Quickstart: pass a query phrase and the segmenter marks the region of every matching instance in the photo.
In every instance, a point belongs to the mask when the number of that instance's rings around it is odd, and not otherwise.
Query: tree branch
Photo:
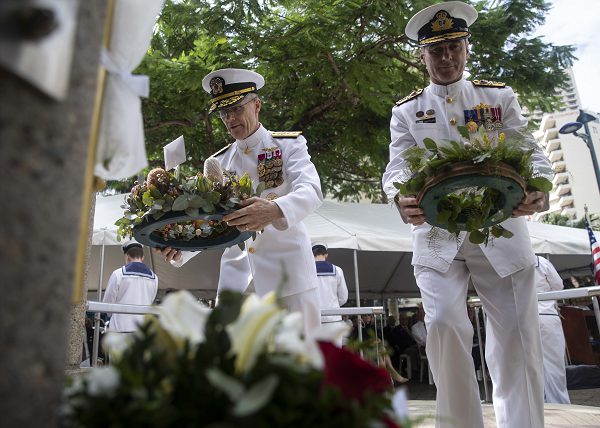
[[[165,127],[172,126],[177,126],[190,127],[194,126],[195,123],[191,122],[193,121],[186,120],[170,120],[166,121],[160,122],[159,123],[152,125],[149,126],[144,129],[145,132],[151,131]]]

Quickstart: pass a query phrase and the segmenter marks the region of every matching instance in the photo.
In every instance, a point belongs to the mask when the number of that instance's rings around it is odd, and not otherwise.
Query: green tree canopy
[[[352,200],[362,196],[382,201],[380,179],[388,160],[389,120],[394,102],[414,89],[428,84],[428,77],[418,58],[418,49],[404,36],[404,26],[416,11],[432,3],[428,0],[167,0],[157,25],[151,48],[137,72],[151,77],[151,95],[143,104],[148,154],[152,164],[162,164],[162,147],[183,133],[190,161],[183,167],[201,171],[204,159],[228,143],[230,139],[217,116],[207,116],[208,95],[202,90],[201,80],[208,72],[225,67],[251,67],[266,77],[266,85],[260,92],[264,102],[260,120],[269,130],[303,130],[312,158],[320,174],[324,192],[330,197]],[[471,2],[481,14],[473,26],[472,49],[468,70],[476,78],[507,81],[520,95],[521,103],[532,109],[537,107],[550,108],[558,104],[553,90],[565,83],[565,77],[561,70],[573,62],[573,47],[553,46],[530,36],[535,27],[542,23],[549,6],[544,0],[482,0]]]

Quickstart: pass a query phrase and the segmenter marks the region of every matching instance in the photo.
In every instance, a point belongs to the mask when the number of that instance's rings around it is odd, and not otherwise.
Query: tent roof
[[[358,270],[360,297],[412,296],[419,295],[411,265],[412,249],[410,227],[402,222],[395,207],[387,204],[349,203],[326,200],[317,211],[304,219],[312,241],[326,242],[330,250],[330,261],[343,268],[350,292],[355,291],[355,268],[354,264],[355,250]],[[535,253],[548,256],[564,278],[574,273],[588,273],[591,260],[588,236],[585,230],[551,225],[535,222],[527,222]],[[149,250],[146,257],[160,278],[160,288],[181,288],[197,290],[209,297],[214,297],[218,276],[219,259],[222,251],[204,251],[177,270],[164,262],[161,257],[155,257]],[[116,238],[117,227],[113,224],[122,214],[123,195],[97,198],[92,242],[94,247],[92,251],[93,262],[89,275],[89,289],[97,288],[99,273],[98,261],[101,257],[101,245],[105,245],[105,263],[103,281],[104,286],[110,273],[123,263],[121,249],[113,254],[114,246],[120,245]]]

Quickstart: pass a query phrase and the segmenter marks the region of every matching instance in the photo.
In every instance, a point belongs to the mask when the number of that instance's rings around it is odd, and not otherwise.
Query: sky
[[[573,70],[577,87],[583,108],[595,112],[600,113],[600,0],[551,0],[552,8],[547,14],[545,24],[537,29],[535,35],[543,37],[546,42],[558,45],[574,45],[576,49],[575,55],[578,59],[574,62]]]

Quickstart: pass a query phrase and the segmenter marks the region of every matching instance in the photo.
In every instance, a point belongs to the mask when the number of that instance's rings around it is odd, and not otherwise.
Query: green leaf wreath
[[[510,166],[519,174],[526,184],[528,190],[547,192],[552,189],[552,183],[542,175],[552,172],[544,170],[534,170],[530,160],[534,149],[524,150],[519,138],[507,140],[504,133],[489,132],[482,126],[478,128],[473,121],[464,126],[458,127],[460,134],[468,141],[464,142],[451,141],[447,144],[439,144],[430,138],[424,138],[424,147],[414,146],[404,151],[403,155],[411,177],[402,182],[395,182],[394,185],[402,196],[414,196],[419,194],[428,181],[439,175],[449,171],[451,166],[461,162],[477,165],[486,165],[497,166],[503,164]],[[478,244],[487,244],[491,237],[511,238],[513,234],[499,223],[485,228],[484,223],[489,219],[501,221],[499,209],[500,194],[497,190],[475,184],[448,194],[439,200],[437,208],[437,222],[444,225],[445,229],[456,236],[461,232],[458,225],[459,219],[467,219],[465,227],[471,242]]]
[[[209,214],[222,210],[238,209],[242,200],[260,193],[265,189],[262,182],[254,191],[252,181],[246,173],[240,178],[225,171],[219,175],[207,175],[200,173],[190,177],[179,177],[158,167],[150,171],[145,182],[136,183],[125,200],[123,217],[116,221],[118,228],[117,236],[119,240],[133,236],[135,226],[141,224],[145,218],[158,220],[168,212],[179,211],[191,217],[198,216],[201,212]],[[166,241],[179,240],[187,241],[215,236],[226,233],[233,228],[221,221],[197,219],[169,224],[155,231]]]

